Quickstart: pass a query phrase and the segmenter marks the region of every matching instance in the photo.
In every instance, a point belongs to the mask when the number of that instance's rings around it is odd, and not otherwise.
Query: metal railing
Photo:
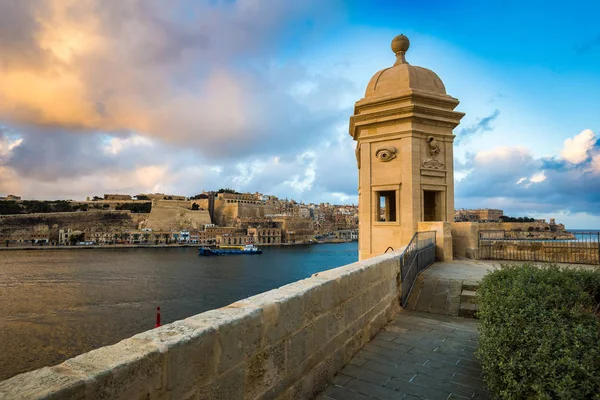
[[[428,231],[415,233],[413,237],[403,252],[400,257],[400,265],[402,292],[401,305],[405,307],[409,297],[410,293],[418,275],[429,266],[435,262],[436,235],[436,231]]]
[[[589,264],[600,264],[600,232],[569,232],[531,231],[480,231],[479,236],[480,259],[521,261]]]

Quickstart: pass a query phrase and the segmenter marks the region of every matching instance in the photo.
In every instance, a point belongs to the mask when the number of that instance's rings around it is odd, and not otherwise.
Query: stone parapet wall
[[[517,241],[511,240],[484,240],[479,250],[479,258],[484,259],[512,260],[519,261],[548,262],[554,262],[584,264],[600,264],[600,251],[598,242],[539,241],[533,241],[521,240]]]
[[[22,374],[0,383],[0,399],[18,398],[79,399],[89,398],[136,399],[309,399],[323,389],[332,377],[383,327],[390,321],[399,309],[399,257],[402,250],[316,274],[309,278],[240,301],[223,308],[206,312],[135,336],[115,344],[86,353],[57,365]]]
[[[544,222],[500,222],[496,223],[492,222],[488,223],[468,222],[453,222],[451,225],[451,231],[453,247],[453,254],[457,257],[463,257],[477,259],[481,258],[479,246],[479,233],[482,231],[508,231],[527,232],[533,229],[532,234],[541,239],[551,239],[558,236],[560,238],[559,233],[553,233],[546,230],[550,226]],[[569,235],[562,238],[568,239]]]

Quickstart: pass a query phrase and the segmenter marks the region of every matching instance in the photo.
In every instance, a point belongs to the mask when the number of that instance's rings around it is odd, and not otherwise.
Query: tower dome
[[[404,35],[398,35],[392,40],[391,47],[396,56],[396,61],[393,66],[382,70],[376,73],[371,79],[367,87],[365,94],[365,98],[385,97],[395,95],[409,90],[424,93],[440,95],[446,95],[445,86],[439,77],[431,70],[417,66],[413,66],[406,62],[405,58],[405,54],[410,45],[409,39]]]

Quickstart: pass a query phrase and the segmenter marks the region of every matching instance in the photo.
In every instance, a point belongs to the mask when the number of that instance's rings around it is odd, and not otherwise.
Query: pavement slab
[[[474,356],[474,352],[477,347],[478,322],[474,320],[422,312],[403,310],[377,335],[357,353],[353,359],[335,376],[329,386],[316,398],[323,400],[376,399],[386,400],[403,399],[443,399],[491,399],[482,379],[481,365]],[[444,281],[438,292],[433,286],[431,292],[437,294],[448,289],[448,284]]]

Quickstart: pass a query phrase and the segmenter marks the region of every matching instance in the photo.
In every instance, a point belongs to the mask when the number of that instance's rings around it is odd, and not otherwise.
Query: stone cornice
[[[418,102],[429,105],[452,110],[460,103],[457,99],[447,95],[445,96],[430,94],[413,90],[408,90],[399,93],[396,95],[374,98],[363,98],[355,103],[355,114],[359,114],[361,110],[371,108],[374,106],[382,106],[391,105],[408,100],[414,103]]]
[[[443,126],[453,129],[458,125],[465,114],[460,112],[453,111],[430,107],[418,104],[412,104],[394,108],[350,116],[349,134],[356,140],[357,130],[358,127],[367,127],[383,123],[398,122],[409,120],[413,122],[429,124],[433,123],[438,126]]]
[[[449,134],[434,134],[430,132],[425,132],[425,131],[409,129],[404,131],[398,132],[394,132],[379,134],[369,134],[368,136],[361,138],[361,143],[374,143],[383,141],[389,138],[394,138],[401,139],[411,137],[416,137],[420,139],[424,139],[432,135],[436,137],[436,139],[442,142],[448,142],[452,143],[457,135]]]

